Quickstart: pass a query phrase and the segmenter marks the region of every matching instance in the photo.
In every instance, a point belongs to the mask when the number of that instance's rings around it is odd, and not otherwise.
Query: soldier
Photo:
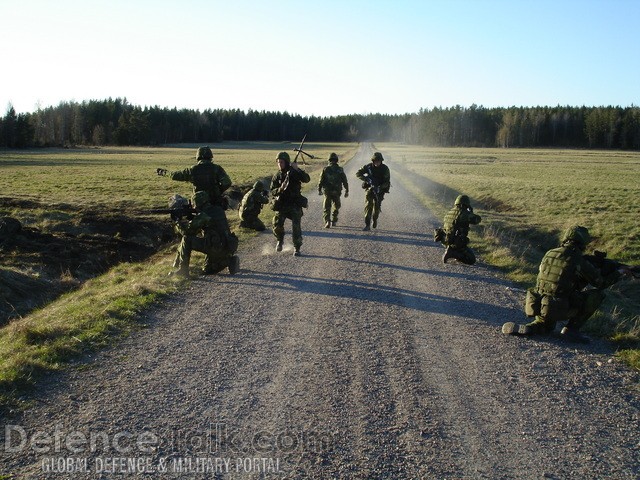
[[[376,228],[378,219],[381,209],[381,204],[384,198],[384,194],[389,192],[390,186],[390,172],[388,167],[382,163],[384,159],[380,152],[375,152],[372,157],[370,163],[360,168],[356,173],[356,177],[363,181],[362,187],[366,190],[365,199],[364,215],[365,223],[364,231],[369,231],[371,227]],[[370,222],[373,217],[373,223]]]
[[[604,275],[589,259],[583,252],[591,240],[588,230],[582,226],[571,226],[564,234],[561,241],[561,246],[550,250],[545,254],[540,265],[535,287],[528,289],[525,300],[525,312],[528,317],[536,317],[533,321],[522,326],[510,321],[502,325],[503,334],[525,335],[536,334],[548,334],[554,331],[557,321],[568,320],[566,326],[560,331],[563,338],[584,343],[589,341],[578,331],[597,309],[605,297],[603,290],[617,281],[623,273],[628,273],[625,268],[613,268]],[[597,288],[584,289],[589,285]]]
[[[179,246],[174,265],[177,270],[170,273],[174,275],[189,276],[189,267],[191,252],[195,250],[206,254],[205,264],[202,270],[202,274],[215,274],[228,267],[230,274],[235,274],[239,269],[239,258],[235,255],[238,245],[238,239],[229,229],[224,210],[218,205],[211,205],[208,192],[200,191],[194,194],[193,199],[194,206],[198,213],[186,225],[176,222],[176,229],[182,236],[182,240]]]
[[[469,240],[468,236],[470,224],[476,225],[481,222],[481,217],[473,213],[468,195],[459,195],[456,199],[453,208],[445,215],[443,228],[444,232],[444,237],[442,241],[446,248],[442,258],[443,263],[446,263],[449,258],[453,258],[465,264],[472,265],[477,261],[473,251],[468,246]]]
[[[270,188],[274,201],[271,208],[275,211],[273,219],[273,233],[277,240],[276,252],[282,251],[283,245],[285,220],[289,218],[292,223],[292,237],[294,248],[294,256],[299,256],[302,243],[301,219],[303,215],[303,208],[307,208],[307,199],[301,195],[301,184],[310,182],[310,177],[306,172],[299,168],[296,162],[291,163],[289,153],[280,151],[276,159],[279,170],[273,177]]]
[[[212,162],[213,156],[211,149],[207,146],[198,148],[196,158],[197,164],[181,171],[169,172],[165,169],[160,168],[156,169],[159,176],[169,176],[172,180],[189,182],[193,183],[193,192],[203,191],[208,192],[211,205],[218,205],[225,209],[227,208],[227,201],[222,195],[233,183],[222,167]]]
[[[324,190],[323,215],[324,225],[326,229],[336,225],[338,218],[338,213],[341,205],[340,199],[342,192],[343,185],[345,189],[345,193],[344,197],[347,198],[349,193],[349,188],[347,178],[342,168],[338,164],[338,157],[336,153],[331,153],[328,160],[328,164],[322,171],[318,185],[318,192],[321,196]]]
[[[244,196],[239,207],[240,227],[252,229],[259,231],[264,231],[266,227],[259,217],[262,209],[263,205],[268,203],[269,199],[263,183],[257,180],[252,189],[247,192]]]

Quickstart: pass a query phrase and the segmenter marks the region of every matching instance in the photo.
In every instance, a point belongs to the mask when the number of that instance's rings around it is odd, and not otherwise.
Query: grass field
[[[1,244],[0,295],[12,321],[0,328],[0,391],[6,405],[16,401],[16,391],[37,381],[39,372],[60,368],[70,357],[105,344],[133,329],[145,327],[137,322],[139,311],[183,285],[181,281],[168,277],[176,241],[167,218],[143,213],[146,208],[165,207],[168,197],[175,193],[190,196],[191,185],[156,176],[156,167],[179,171],[193,164],[197,145],[171,148],[106,148],[23,151],[0,151],[0,216],[14,216],[25,226],[24,245]],[[438,217],[442,217],[460,191],[468,194],[484,222],[473,231],[472,245],[484,261],[498,267],[523,287],[532,283],[542,254],[557,243],[559,233],[571,223],[584,224],[597,237],[592,246],[608,252],[610,258],[636,264],[640,261],[638,209],[636,202],[640,195],[640,153],[557,150],[433,149],[394,144],[377,144],[390,161],[400,166],[398,181],[405,182]],[[620,354],[639,369],[639,292],[636,280],[621,282],[608,292],[609,300],[589,328],[607,336],[615,335],[623,348]],[[276,170],[275,155],[282,149],[293,153],[294,144],[270,143],[228,143],[213,146],[215,162],[223,166],[236,185],[248,186],[258,179],[270,178]],[[304,149],[317,156],[305,169],[311,174],[314,186],[330,152],[336,152],[344,162],[356,152],[356,144],[308,144]],[[242,240],[253,234],[237,230],[237,214],[228,210],[229,221]],[[271,210],[262,211],[265,222],[270,222]],[[119,250],[136,246],[122,257]]]
[[[108,208],[124,208],[133,206],[146,208],[165,204],[164,199],[174,193],[190,196],[191,184],[176,182],[156,176],[156,167],[165,168],[171,171],[184,169],[194,164],[197,145],[177,148],[123,148],[53,149],[22,151],[0,151],[0,190],[2,195],[25,200],[36,200],[49,204],[71,204],[81,206],[99,205]],[[293,158],[295,145],[288,143],[252,143],[226,143],[220,146],[213,145],[214,162],[222,166],[236,185],[246,184],[266,176],[271,177],[277,170],[275,158],[279,151],[288,151]],[[355,150],[355,144],[305,144],[305,150],[319,158],[312,160],[307,159],[312,170],[326,163],[329,153],[336,152],[341,157]]]

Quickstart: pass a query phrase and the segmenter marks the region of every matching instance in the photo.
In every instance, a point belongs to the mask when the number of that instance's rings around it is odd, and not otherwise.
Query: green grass
[[[113,342],[132,331],[142,327],[140,312],[166,295],[179,289],[187,282],[168,277],[175,250],[173,246],[163,250],[145,262],[121,264],[81,284],[68,272],[57,272],[58,278],[43,278],[44,272],[37,263],[38,255],[19,256],[11,265],[11,253],[3,252],[5,267],[0,270],[0,295],[9,284],[26,298],[58,281],[77,283],[76,287],[50,303],[0,328],[0,405],[11,408],[21,408],[21,394],[37,383],[42,373],[62,368],[70,359]],[[49,233],[83,234],[82,213],[98,209],[129,215],[134,223],[144,210],[153,207],[165,207],[167,199],[175,193],[190,197],[191,184],[158,177],[155,170],[159,167],[180,170],[194,165],[197,145],[186,148],[146,148],[60,149],[25,151],[0,151],[0,188],[6,200],[0,202],[0,215],[14,216],[26,227]],[[258,179],[271,177],[277,170],[275,159],[278,151],[289,151],[293,158],[293,144],[271,143],[213,145],[214,161],[223,166],[235,185],[252,184]],[[357,144],[311,144],[304,149],[317,157],[304,166],[315,183],[330,153],[335,151],[345,162],[356,152]],[[236,212],[228,210],[227,215],[241,242],[255,235],[253,231],[236,228],[239,221]],[[267,206],[261,215],[268,223],[273,212]],[[195,253],[192,265],[199,263],[201,254]]]
[[[187,196],[191,194],[191,183],[177,182],[156,175],[156,168],[161,167],[171,171],[184,169],[195,163],[196,147],[180,148],[109,148],[51,149],[20,151],[0,151],[0,190],[3,196],[10,196],[17,199],[45,201],[52,204],[69,204],[77,206],[99,205],[108,208],[164,206],[169,196],[174,193]],[[222,166],[236,185],[251,183],[259,178],[272,176],[277,170],[275,159],[277,152],[284,150],[295,156],[292,150],[296,145],[287,143],[227,143],[212,146],[214,162]],[[319,158],[307,160],[309,170],[313,171],[324,165],[330,153],[335,151],[343,160],[354,154],[357,144],[311,143],[305,146],[305,150]]]
[[[85,282],[79,289],[65,294],[55,301],[23,318],[12,322],[0,329],[0,391],[6,396],[12,392],[23,390],[35,383],[42,372],[59,369],[72,357],[108,344],[117,338],[143,326],[138,320],[138,314],[163,296],[176,290],[184,282],[167,276],[167,272],[170,267],[170,257],[164,253],[151,261],[134,264],[120,264],[105,274]]]
[[[632,264],[640,263],[640,227],[637,204],[640,193],[640,152],[538,149],[497,149],[429,148],[392,144],[384,144],[379,146],[392,160],[407,168],[403,179],[430,209],[441,218],[452,205],[456,195],[462,193],[470,195],[475,211],[483,217],[482,225],[472,228],[472,246],[486,262],[498,267],[510,278],[524,287],[534,283],[538,265],[545,251],[557,245],[562,232],[573,223],[587,226],[595,239],[588,248],[606,251],[609,258]],[[607,300],[599,312],[585,327],[587,331],[611,338],[620,345],[639,345],[640,290],[637,280],[623,280],[608,290]],[[640,368],[637,354],[620,352],[620,356],[631,362],[635,368]],[[424,179],[428,179],[429,189],[424,188]]]

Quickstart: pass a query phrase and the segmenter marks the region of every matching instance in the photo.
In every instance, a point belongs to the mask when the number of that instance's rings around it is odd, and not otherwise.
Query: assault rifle
[[[169,214],[173,221],[178,222],[185,218],[188,220],[192,220],[194,216],[198,212],[191,203],[191,201],[177,194],[171,197],[169,203],[169,207],[161,209],[154,209],[147,211],[147,213],[156,214]]]
[[[363,188],[369,188],[372,192],[374,196],[375,201],[378,205],[380,203],[380,199],[381,187],[378,183],[378,181],[374,178],[372,170],[370,164],[367,169],[367,172],[364,176]]]
[[[640,278],[640,266],[633,266],[625,264],[606,258],[607,254],[606,252],[595,250],[593,255],[585,255],[584,258],[597,268],[598,268],[603,276],[607,276],[617,270],[621,270],[626,271],[631,274],[635,278]]]
[[[306,165],[304,158],[305,155],[309,157],[311,159],[315,159],[316,157],[302,150],[307,134],[305,134],[300,144],[297,148],[294,148],[296,155],[293,161],[294,163],[298,163],[297,162],[299,155],[302,161],[303,165]]]

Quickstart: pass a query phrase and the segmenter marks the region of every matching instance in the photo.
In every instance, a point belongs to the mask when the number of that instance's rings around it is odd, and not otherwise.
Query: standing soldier
[[[195,250],[206,254],[205,264],[202,270],[202,274],[212,274],[217,273],[225,268],[229,269],[229,274],[235,274],[239,269],[239,258],[235,255],[238,245],[238,239],[229,229],[224,210],[220,206],[211,204],[209,200],[209,193],[202,191],[194,193],[193,202],[197,213],[193,219],[186,224],[176,223],[176,229],[182,236],[174,264],[177,269],[172,274],[188,277],[191,252]]]
[[[225,209],[227,204],[222,195],[233,183],[222,167],[212,162],[213,156],[211,149],[207,146],[198,148],[196,158],[197,164],[181,171],[169,172],[165,169],[157,168],[157,174],[163,176],[169,176],[172,180],[189,182],[193,183],[193,192],[203,191],[208,192],[211,205],[218,205]]]
[[[365,199],[364,215],[365,223],[364,231],[370,230],[370,227],[376,228],[378,219],[381,209],[381,204],[384,198],[384,194],[389,192],[390,186],[390,172],[388,167],[383,164],[383,155],[379,152],[375,152],[372,157],[370,163],[360,168],[356,173],[356,177],[363,181],[362,187],[366,190]],[[373,223],[370,222],[373,217]]]
[[[561,246],[550,250],[545,254],[540,265],[535,287],[528,289],[525,300],[525,312],[528,317],[536,317],[533,321],[522,326],[510,321],[502,325],[503,334],[527,335],[534,334],[549,334],[554,331],[558,321],[567,320],[567,324],[561,331],[562,338],[585,343],[589,340],[579,333],[579,329],[593,314],[605,298],[603,290],[617,281],[628,270],[615,262],[609,262],[614,266],[606,271],[599,270],[593,263],[592,257],[584,255],[584,250],[591,239],[587,228],[580,226],[572,226],[565,232],[561,242]],[[597,288],[585,289],[589,285]]]
[[[336,225],[338,218],[338,213],[341,206],[340,198],[342,193],[343,185],[345,189],[345,193],[344,198],[348,197],[349,190],[347,178],[342,167],[338,165],[338,157],[336,153],[331,153],[328,160],[328,164],[322,171],[318,185],[318,192],[321,196],[324,190],[323,215],[324,225],[326,229]]]
[[[476,225],[481,222],[481,217],[473,213],[468,195],[460,195],[456,198],[454,206],[445,216],[443,229],[444,233],[441,241],[447,247],[442,258],[443,263],[446,263],[449,258],[453,258],[465,264],[472,265],[477,261],[473,251],[468,246],[469,240],[468,236],[470,224]]]
[[[240,227],[252,229],[259,231],[264,231],[266,227],[259,217],[262,209],[263,205],[268,203],[269,199],[263,183],[257,180],[252,189],[245,194],[241,202],[239,210],[239,216],[241,220]]]
[[[292,223],[292,237],[294,248],[294,256],[299,256],[302,243],[301,219],[303,215],[303,208],[307,208],[307,200],[301,193],[301,184],[310,182],[310,177],[306,172],[299,168],[296,162],[291,163],[289,153],[280,151],[276,159],[279,170],[273,177],[270,188],[273,199],[272,208],[275,212],[273,219],[273,233],[277,240],[276,252],[282,251],[285,231],[284,226],[285,221],[288,217]]]

